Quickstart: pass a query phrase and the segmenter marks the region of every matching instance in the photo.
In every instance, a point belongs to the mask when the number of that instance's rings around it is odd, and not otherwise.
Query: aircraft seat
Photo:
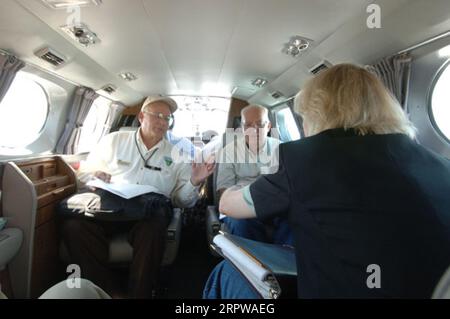
[[[176,258],[178,251],[180,242],[182,223],[182,218],[183,210],[179,208],[174,208],[174,213],[171,221],[167,229],[167,237],[165,250],[161,266],[167,266],[172,264]],[[127,239],[127,233],[120,233],[110,239],[109,248],[109,262],[112,266],[116,266],[118,267],[127,265],[131,262],[133,254],[133,249]],[[71,263],[67,248],[64,242],[61,242],[60,249],[60,257],[65,263],[69,264]]]

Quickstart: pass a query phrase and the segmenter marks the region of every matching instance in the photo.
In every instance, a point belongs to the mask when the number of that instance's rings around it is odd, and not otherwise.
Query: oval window
[[[48,101],[47,96],[43,88],[37,83],[25,74],[19,72],[16,76],[8,91],[3,99],[0,103],[0,118],[2,123],[0,126],[0,147],[13,148],[25,147],[31,144],[38,138],[40,133],[43,128],[47,118],[48,110]]]
[[[439,132],[450,142],[450,68],[450,63],[445,66],[443,71],[439,74],[432,91],[431,102],[431,106],[432,118],[435,125]]]

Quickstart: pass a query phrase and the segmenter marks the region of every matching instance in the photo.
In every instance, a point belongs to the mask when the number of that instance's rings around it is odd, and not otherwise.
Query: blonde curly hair
[[[303,118],[308,136],[317,134],[325,130],[335,128],[354,129],[362,136],[370,133],[379,134],[401,133],[407,135],[411,138],[415,137],[416,129],[410,121],[398,102],[390,93],[376,75],[359,66],[348,64],[339,64],[319,74],[308,82],[295,98],[295,108]]]

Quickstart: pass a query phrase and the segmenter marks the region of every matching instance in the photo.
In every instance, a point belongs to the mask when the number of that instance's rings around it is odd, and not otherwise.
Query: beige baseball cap
[[[141,111],[143,111],[147,105],[157,102],[161,102],[165,103],[169,106],[171,113],[174,113],[177,109],[177,103],[173,99],[169,97],[157,96],[148,96],[145,100],[143,104],[142,103]]]

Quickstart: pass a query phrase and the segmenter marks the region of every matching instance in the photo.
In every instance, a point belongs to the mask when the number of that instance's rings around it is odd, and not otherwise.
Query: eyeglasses
[[[172,114],[171,114],[167,116],[161,113],[157,113],[149,111],[145,111],[143,112],[159,119],[165,120],[167,122],[169,126],[173,124],[174,118]]]
[[[249,123],[242,123],[242,126],[245,128],[243,129],[253,128],[260,129],[265,127],[267,123],[266,120],[265,122]]]

